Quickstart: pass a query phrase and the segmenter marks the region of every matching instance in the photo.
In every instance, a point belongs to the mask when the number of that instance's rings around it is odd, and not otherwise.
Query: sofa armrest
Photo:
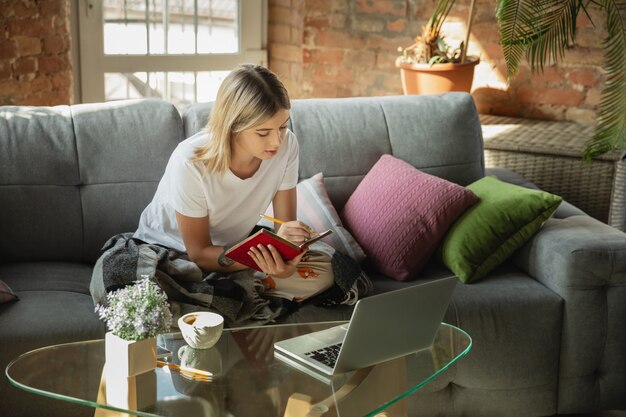
[[[558,413],[568,413],[585,409],[624,409],[626,405],[622,390],[626,385],[626,275],[626,234],[586,215],[576,215],[561,219],[550,218],[532,239],[512,257],[516,265],[564,299],[564,319],[561,340]]]

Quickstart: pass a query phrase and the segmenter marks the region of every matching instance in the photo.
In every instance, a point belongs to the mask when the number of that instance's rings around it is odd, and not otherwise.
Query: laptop
[[[333,376],[370,366],[430,347],[446,311],[458,278],[448,277],[364,298],[357,302],[349,323],[285,340],[275,343],[275,357],[322,381],[330,383]]]

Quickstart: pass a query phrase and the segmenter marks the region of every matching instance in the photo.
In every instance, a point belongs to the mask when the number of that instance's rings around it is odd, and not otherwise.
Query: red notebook
[[[299,245],[297,245],[279,236],[273,232],[266,229],[262,229],[226,251],[225,256],[250,268],[261,271],[254,260],[247,253],[251,247],[255,247],[260,244],[266,246],[271,243],[279,252],[285,261],[291,260],[300,254],[307,246],[324,237],[333,232],[330,229]]]

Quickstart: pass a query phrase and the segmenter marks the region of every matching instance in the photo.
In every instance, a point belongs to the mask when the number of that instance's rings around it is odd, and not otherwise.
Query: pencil
[[[208,371],[185,367],[174,363],[157,360],[157,365],[160,367],[167,367],[172,369],[197,375],[201,376],[205,378],[214,376]]]
[[[279,224],[284,224],[285,222],[270,216],[268,216],[264,214],[259,214],[259,216],[267,220],[272,221]],[[312,230],[311,229],[311,234],[317,235],[318,233]]]

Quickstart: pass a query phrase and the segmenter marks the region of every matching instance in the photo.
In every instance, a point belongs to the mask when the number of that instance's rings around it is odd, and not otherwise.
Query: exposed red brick
[[[385,69],[390,70],[395,69],[395,61],[398,55],[396,52],[381,51],[376,54],[376,68],[381,69]]]
[[[543,68],[543,72],[541,69],[537,72],[532,75],[532,79],[533,83],[540,84],[554,84],[558,85],[562,83],[565,79],[565,71],[562,67],[556,66],[548,66]]]
[[[14,64],[14,74],[19,75],[27,74],[29,73],[33,73],[37,71],[37,59],[33,57],[26,58],[21,58],[16,60]]]
[[[292,27],[291,30],[291,43],[297,45],[302,45],[303,41],[303,31],[301,27]]]
[[[270,24],[284,24],[291,25],[299,23],[295,20],[296,15],[292,9],[286,7],[271,7],[268,12]]]
[[[15,80],[6,80],[4,81],[0,81],[0,98],[2,98],[9,97],[15,95],[19,90],[19,86],[20,88],[19,82]]]
[[[585,65],[600,66],[604,63],[604,58],[603,53],[601,49],[579,48],[574,48],[566,51],[562,63],[564,64]]]
[[[357,11],[361,13],[365,13],[379,15],[383,15],[387,14],[397,16],[407,16],[407,2],[403,0],[388,0],[384,1],[364,0],[357,0]]]
[[[44,92],[52,89],[52,84],[47,76],[43,75],[34,77],[29,80],[24,79],[20,81],[19,85],[20,87],[19,91],[23,97],[32,97],[36,95],[40,95]]]
[[[387,21],[386,28],[388,31],[393,32],[401,32],[405,31],[408,25],[408,20],[405,18],[401,18],[393,20]]]
[[[343,61],[344,55],[344,50],[336,48],[331,48],[327,49],[303,49],[303,62],[308,63],[315,62],[313,63],[323,64],[338,65]]]
[[[40,54],[42,50],[41,40],[37,37],[16,36],[15,38],[17,49],[19,56],[28,56]]]
[[[583,68],[579,69],[575,69],[570,71],[567,78],[573,83],[582,85],[588,87],[595,87],[599,85],[601,78],[601,74],[593,68]]]
[[[269,49],[271,55],[277,59],[294,62],[300,62],[302,58],[302,49],[300,46],[292,45],[281,44],[275,43],[277,44],[270,44]]]
[[[44,16],[52,16],[50,15],[56,16],[65,17],[66,8],[66,4],[65,0],[44,0],[39,3],[40,14]]]
[[[590,88],[587,92],[585,103],[586,104],[593,106],[597,106],[601,103],[602,91],[600,88]]]
[[[576,106],[582,103],[584,99],[584,95],[580,92],[575,90],[567,89],[546,88],[542,89],[523,87],[517,90],[515,97],[518,100],[525,103],[546,104],[557,105]]]
[[[38,10],[35,3],[29,4],[22,2],[15,2],[12,12],[13,10],[14,15],[20,18],[32,17],[38,14]]]
[[[333,4],[332,0],[306,0],[305,5],[306,10],[308,11],[327,14],[332,12],[333,8]]]
[[[56,90],[61,91],[71,91],[72,83],[73,79],[71,71],[66,71],[62,73],[53,74],[51,78],[52,87]]]
[[[18,57],[18,52],[16,42],[13,40],[0,40],[0,60],[7,61],[14,59]]]
[[[340,68],[323,65],[316,65],[313,71],[313,80],[318,81],[332,83],[351,83],[354,79],[352,70],[344,68]]]
[[[42,74],[54,73],[62,71],[68,67],[68,63],[66,57],[62,56],[43,56],[39,58],[39,67]]]
[[[363,35],[340,31],[332,30],[325,30],[318,32],[316,36],[317,46],[324,47],[334,47],[354,49],[358,49],[364,47],[366,43]]]
[[[370,49],[364,49],[360,50],[345,50],[345,62],[351,67],[358,68],[365,73],[369,75],[370,71],[363,71],[374,67],[376,63],[376,52]]]
[[[12,77],[12,67],[11,62],[8,61],[4,62],[0,62],[0,80],[4,80],[8,79]]]
[[[53,17],[38,17],[40,18],[13,20],[8,22],[8,29],[11,36],[42,37],[54,32],[54,21]]]
[[[67,37],[60,35],[51,35],[44,38],[44,47],[43,49],[46,54],[58,54],[67,51],[68,47],[66,41]]]
[[[527,109],[523,116],[535,119],[548,120],[563,120],[565,117],[565,113],[566,107],[561,105],[545,104],[540,104],[537,106]]]
[[[398,47],[407,47],[413,44],[415,40],[410,38],[397,36],[391,37],[385,37],[381,35],[371,35],[367,37],[367,48],[371,49],[380,50],[384,50],[392,52],[398,55]]]
[[[270,7],[274,6],[287,7],[291,7],[291,0],[269,0],[268,6],[269,5]]]
[[[272,42],[279,43],[289,43],[291,39],[291,31],[292,27],[290,25],[282,24],[274,24],[269,26],[268,31],[268,35]]]
[[[367,18],[359,16],[351,20],[351,29],[355,31],[361,31],[375,33],[379,33],[383,31],[386,25],[385,20],[378,18]]]
[[[331,27],[330,22],[330,20],[328,16],[316,16],[314,17],[305,17],[304,22],[306,26],[306,27],[318,29],[318,30],[322,29],[326,29]]]

